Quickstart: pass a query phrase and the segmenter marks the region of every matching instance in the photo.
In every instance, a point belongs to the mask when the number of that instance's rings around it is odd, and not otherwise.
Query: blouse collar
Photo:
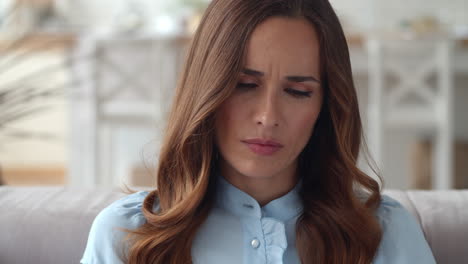
[[[257,218],[268,217],[274,218],[281,221],[286,221],[298,215],[302,212],[303,206],[299,194],[300,187],[302,183],[302,179],[300,179],[293,189],[284,195],[270,202],[262,207],[260,205],[253,197],[231,184],[219,173],[217,173],[216,182],[216,206],[217,206],[239,217],[253,217]]]

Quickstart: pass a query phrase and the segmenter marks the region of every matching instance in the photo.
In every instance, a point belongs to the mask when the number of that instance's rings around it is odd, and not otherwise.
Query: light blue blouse
[[[302,208],[298,192],[301,181],[291,191],[261,207],[254,198],[232,185],[222,177],[218,177],[217,186],[217,197],[215,206],[197,233],[192,248],[193,264],[208,264],[213,263],[233,264],[246,263],[291,264],[300,263],[295,245],[295,223],[301,212]],[[373,261],[374,264],[436,263],[419,225],[414,218],[400,203],[384,194],[382,201],[376,213],[383,230],[383,237],[376,256]],[[114,228],[119,227],[134,229],[143,224],[145,220],[141,210],[143,200],[149,193],[145,191],[140,191],[117,200],[99,213],[93,223],[90,231],[86,248],[80,263],[85,264],[122,263],[118,256],[124,246],[120,242],[126,234]],[[155,211],[159,206],[155,204]]]

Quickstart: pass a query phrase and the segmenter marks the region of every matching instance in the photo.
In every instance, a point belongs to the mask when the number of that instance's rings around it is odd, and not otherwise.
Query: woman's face
[[[323,93],[320,82],[319,59],[319,42],[313,25],[304,19],[298,19],[275,17],[269,19],[258,25],[252,34],[247,46],[244,67],[238,78],[238,83],[236,89],[232,95],[218,110],[216,118],[216,143],[222,156],[221,165],[224,172],[259,178],[272,177],[294,173],[297,165],[298,156],[308,142],[321,109]]]

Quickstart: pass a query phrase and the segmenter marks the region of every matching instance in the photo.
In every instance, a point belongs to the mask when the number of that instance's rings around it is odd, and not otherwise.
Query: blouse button
[[[260,243],[261,242],[257,239],[253,239],[251,242],[251,246],[256,249],[257,248],[259,247]]]

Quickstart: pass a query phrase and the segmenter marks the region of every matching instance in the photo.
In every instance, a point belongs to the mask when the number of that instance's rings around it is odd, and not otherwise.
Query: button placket
[[[267,263],[282,263],[281,261],[283,258],[284,253],[287,247],[287,243],[286,232],[285,228],[284,223],[273,218],[262,218],[262,227],[265,239],[264,243],[265,243],[266,252],[267,258]]]

